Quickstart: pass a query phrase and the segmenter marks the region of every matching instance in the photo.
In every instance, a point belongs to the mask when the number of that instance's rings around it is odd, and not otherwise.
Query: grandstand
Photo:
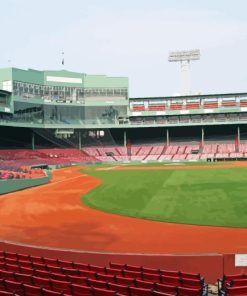
[[[109,77],[102,75],[89,75],[65,71],[49,71],[25,70],[14,68],[0,69],[0,125],[2,144],[1,148],[24,149],[17,154],[19,159],[32,158],[31,163],[35,163],[34,159],[40,159],[50,163],[67,162],[69,157],[71,162],[112,161],[129,161],[198,160],[245,159],[247,150],[245,146],[247,131],[247,93],[167,97],[128,98],[128,79],[124,77]],[[0,153],[1,158],[6,160],[6,153],[3,149]],[[131,143],[130,155],[127,155],[127,142]],[[65,148],[70,150],[53,150]]]
[[[49,183],[46,169],[89,164],[102,164],[155,163],[159,164],[174,163],[211,162],[242,160],[247,160],[247,93],[240,93],[134,98],[129,98],[128,77],[110,77],[103,75],[90,75],[62,70],[58,71],[41,71],[30,69],[5,68],[0,70],[0,182],[9,181],[29,181],[30,187]],[[0,295],[18,295],[22,296],[44,295],[84,295],[173,296],[177,295],[190,296],[201,296],[208,295],[208,286],[204,276],[212,283],[217,277],[222,277],[218,284],[219,295],[247,295],[245,269],[236,269],[233,263],[233,254],[211,254],[202,259],[205,265],[202,274],[195,272],[199,265],[197,255],[180,259],[173,257],[174,262],[156,253],[158,259],[148,258],[147,266],[143,263],[147,257],[141,259],[129,257],[123,258],[119,255],[86,253],[78,255],[75,250],[63,251],[63,257],[55,250],[51,257],[45,255],[49,248],[42,250],[31,247],[25,255],[25,246],[19,245],[13,247],[10,242],[0,242]],[[109,263],[110,256],[117,256],[119,263]],[[10,192],[29,187],[21,185]],[[183,265],[184,270],[177,267],[178,262]],[[59,192],[55,182],[50,184]],[[74,174],[71,180],[82,177]],[[64,177],[59,176],[57,182],[61,182]],[[65,176],[75,172],[65,171]],[[43,183],[31,182],[44,179]],[[216,269],[210,271],[212,265]],[[238,272],[242,275],[232,274]]]

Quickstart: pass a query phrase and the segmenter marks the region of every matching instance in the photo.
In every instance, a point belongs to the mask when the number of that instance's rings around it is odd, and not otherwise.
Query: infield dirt
[[[73,167],[54,171],[53,179],[50,184],[1,196],[0,201],[0,216],[1,220],[0,239],[49,247],[66,248],[84,250],[118,252],[157,253],[206,253],[213,252],[226,253],[247,252],[247,229],[183,225],[150,221],[120,216],[99,211],[87,207],[80,202],[81,196],[102,183],[99,179],[79,172],[80,167]]]

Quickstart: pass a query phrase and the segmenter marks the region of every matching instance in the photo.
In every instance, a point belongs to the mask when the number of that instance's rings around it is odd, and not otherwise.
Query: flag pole
[[[64,51],[60,54],[62,54],[62,64],[64,67],[65,62],[64,64]]]

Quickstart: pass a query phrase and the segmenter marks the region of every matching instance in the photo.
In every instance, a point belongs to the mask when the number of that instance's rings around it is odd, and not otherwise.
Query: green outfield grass
[[[94,166],[83,170],[83,171],[102,180],[104,183],[82,197],[82,202],[90,207],[113,213],[129,216],[161,221],[190,224],[238,227],[247,227],[247,168],[226,168],[182,170],[164,170],[150,171],[146,170],[120,171],[111,170],[105,171],[97,171]]]

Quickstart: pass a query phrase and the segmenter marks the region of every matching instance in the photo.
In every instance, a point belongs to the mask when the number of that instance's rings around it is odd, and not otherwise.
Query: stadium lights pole
[[[173,51],[169,52],[168,62],[180,62],[181,76],[181,95],[189,95],[191,91],[190,86],[190,62],[194,60],[200,60],[200,50],[198,49],[193,49],[193,50]]]

